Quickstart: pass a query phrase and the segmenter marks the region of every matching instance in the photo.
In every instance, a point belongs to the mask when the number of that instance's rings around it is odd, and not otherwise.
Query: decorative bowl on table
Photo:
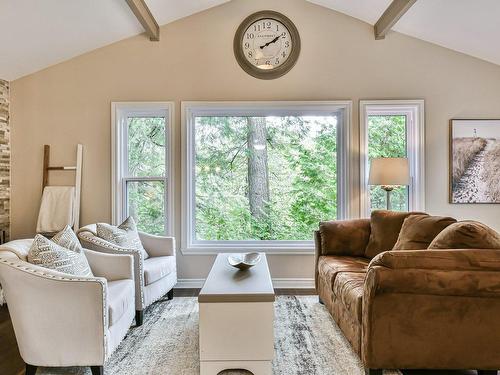
[[[246,270],[256,265],[261,259],[261,254],[254,252],[250,253],[236,254],[229,255],[227,259],[230,265],[241,270]]]

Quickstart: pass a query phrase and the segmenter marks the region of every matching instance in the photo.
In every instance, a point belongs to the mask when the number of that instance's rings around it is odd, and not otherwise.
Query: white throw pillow
[[[38,234],[36,235],[28,252],[27,258],[28,262],[37,265],[75,276],[79,276],[92,277],[93,275],[84,253],[74,232],[67,226],[50,240],[43,236]]]
[[[97,223],[96,228],[96,232],[98,237],[121,247],[129,249],[136,249],[141,251],[143,255],[143,259],[149,258],[149,255],[143,247],[138,233],[136,224],[133,217],[129,216],[123,223],[118,226],[114,226],[106,223]]]

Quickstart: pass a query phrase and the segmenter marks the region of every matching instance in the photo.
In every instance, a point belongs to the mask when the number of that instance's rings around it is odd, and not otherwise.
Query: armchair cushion
[[[93,275],[87,260],[83,252],[70,250],[59,245],[41,235],[37,234],[34,239],[27,256],[29,263],[58,271],[64,273],[76,276],[81,276],[92,277]]]
[[[371,230],[370,237],[366,248],[365,255],[366,257],[371,259],[380,253],[385,251],[392,250],[398,239],[399,234],[404,221],[408,216],[416,214],[423,214],[425,213],[411,212],[401,212],[381,210],[372,211],[370,224]]]
[[[118,226],[111,225],[106,223],[97,223],[96,228],[96,233],[98,237],[124,248],[140,250],[143,255],[143,259],[147,259],[149,255],[144,248],[141,242],[134,219],[130,215],[123,223]]]
[[[151,257],[144,261],[144,273],[145,285],[149,285],[163,278],[176,270],[176,264],[175,257],[171,256],[164,256],[162,257]]]
[[[332,288],[339,273],[343,272],[347,272],[364,273],[367,271],[369,260],[365,258],[357,257],[335,256],[321,256],[318,261],[318,271],[320,276],[324,280],[328,282]]]
[[[124,314],[129,308],[135,304],[134,297],[134,283],[132,279],[128,279],[113,281],[108,282],[108,295],[109,317],[109,326],[112,326],[119,321]]]
[[[410,250],[427,249],[430,244],[433,240],[440,232],[451,224],[456,223],[456,219],[450,217],[446,217],[426,215],[411,215],[405,218],[396,243],[392,250]]]
[[[481,223],[473,221],[462,221],[449,226],[436,236],[429,246],[428,249],[465,249],[469,248],[474,249],[500,249],[500,234],[487,226]]]

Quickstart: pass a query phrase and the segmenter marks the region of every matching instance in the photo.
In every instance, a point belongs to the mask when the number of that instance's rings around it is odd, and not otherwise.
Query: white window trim
[[[404,113],[407,117],[407,144],[411,181],[409,188],[409,211],[425,211],[425,113],[424,100],[361,100],[359,108],[360,122],[360,207],[361,217],[370,217],[370,210],[368,180],[369,169],[368,165],[368,113],[373,114],[387,115]]]
[[[173,151],[172,130],[174,118],[174,102],[111,102],[111,140],[112,158],[111,173],[112,179],[111,183],[112,189],[112,224],[117,225],[121,223],[125,218],[126,202],[126,194],[124,180],[126,164],[125,156],[126,119],[129,114],[140,115],[146,115],[157,114],[166,118],[166,167],[167,171],[165,176],[166,182],[165,188],[166,192],[165,202],[166,202],[165,212],[166,218],[166,235],[172,236],[174,233],[174,203],[173,180]],[[133,180],[151,180],[150,176],[143,178],[133,178]]]
[[[342,183],[338,185],[338,218],[350,218],[349,204],[350,192],[350,175],[352,107],[352,101],[306,101],[224,102],[189,101],[181,103],[182,147],[182,204],[181,253],[188,255],[213,255],[222,252],[229,252],[263,251],[269,254],[310,254],[315,250],[313,241],[193,241],[194,223],[194,153],[194,117],[202,115],[208,116],[222,113],[237,116],[255,116],[274,115],[278,116],[300,114],[317,114],[322,111],[326,114],[343,110],[345,115],[344,121],[338,128],[338,174]]]

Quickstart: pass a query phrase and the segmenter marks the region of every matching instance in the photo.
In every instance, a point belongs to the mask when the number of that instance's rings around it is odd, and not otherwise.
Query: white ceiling
[[[124,0],[0,0],[0,78],[12,80],[89,51],[143,32],[141,27]],[[399,32],[492,62],[500,66],[500,0],[418,0],[415,4],[392,29]],[[161,26],[167,23],[226,2],[231,0],[146,0],[153,14]],[[341,12],[369,23],[374,24],[392,0],[307,0],[313,3]]]
[[[143,32],[143,29],[124,0],[0,0],[0,78],[13,80],[84,53]],[[145,0],[158,23],[162,25],[223,3],[230,0]]]
[[[393,30],[454,50],[500,65],[500,0],[418,0],[393,28]],[[307,0],[362,20],[373,25],[391,2],[391,0]]]

